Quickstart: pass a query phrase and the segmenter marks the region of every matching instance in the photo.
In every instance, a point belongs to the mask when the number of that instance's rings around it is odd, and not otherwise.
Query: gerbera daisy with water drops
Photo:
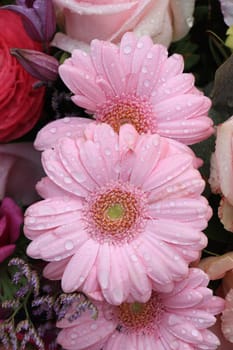
[[[214,316],[222,311],[224,302],[221,298],[213,296],[211,290],[207,288],[208,278],[206,274],[199,269],[190,269],[188,276],[183,280],[175,284],[173,291],[169,293],[157,292],[153,291],[150,299],[145,303],[134,302],[130,303],[124,303],[118,306],[114,306],[110,305],[105,302],[98,302],[96,305],[98,309],[98,317],[94,320],[89,312],[84,312],[81,316],[76,318],[72,316],[75,312],[77,305],[73,304],[67,313],[64,319],[58,322],[57,326],[62,328],[58,336],[58,341],[66,350],[84,350],[88,349],[97,350],[101,349],[106,350],[117,350],[121,349],[134,350],[199,350],[215,350],[219,344],[218,338],[213,333],[208,330],[216,321]]]
[[[53,279],[61,279],[64,292],[71,292],[79,289],[94,298],[105,298],[109,303],[118,304],[130,299],[146,302],[150,297],[152,289],[164,291],[172,290],[174,281],[182,279],[188,273],[188,264],[199,256],[199,251],[205,247],[207,241],[206,236],[201,232],[206,226],[212,212],[205,198],[200,195],[204,187],[204,182],[193,164],[194,158],[188,147],[177,142],[154,134],[139,135],[132,125],[123,125],[117,134],[108,124],[89,123],[82,136],[76,136],[59,138],[53,146],[42,153],[42,164],[47,175],[37,187],[41,196],[45,199],[29,207],[26,212],[25,223],[25,235],[32,240],[26,253],[35,258],[40,258],[50,262],[45,270],[46,277]]]
[[[86,109],[89,113],[93,114],[97,121],[109,123],[117,132],[122,124],[131,123],[139,133],[151,132],[175,139],[186,144],[194,144],[210,136],[213,131],[212,122],[208,115],[208,111],[210,107],[210,100],[194,87],[194,75],[183,73],[184,63],[182,56],[177,54],[169,56],[166,48],[158,44],[154,45],[149,36],[145,36],[138,39],[133,33],[126,33],[123,37],[119,47],[111,43],[97,40],[92,40],[90,55],[80,50],[74,50],[71,58],[67,59],[59,68],[60,76],[74,95],[72,99],[74,103]]]

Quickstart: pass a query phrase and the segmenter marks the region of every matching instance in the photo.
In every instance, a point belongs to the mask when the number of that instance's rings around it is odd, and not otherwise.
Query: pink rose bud
[[[32,75],[35,78],[45,82],[52,81],[56,80],[58,73],[58,69],[59,63],[55,57],[46,54],[35,50],[12,48],[10,53],[15,56],[28,73]]]

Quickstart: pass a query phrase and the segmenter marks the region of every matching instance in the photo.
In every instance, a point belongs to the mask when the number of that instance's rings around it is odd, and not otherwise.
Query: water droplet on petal
[[[73,181],[70,177],[66,176],[64,178],[64,182],[67,184],[71,184]]]
[[[70,240],[69,240],[65,242],[65,249],[68,250],[72,250],[74,247],[74,245],[72,241]]]
[[[192,27],[194,22],[194,18],[191,16],[186,18],[186,22],[189,28],[191,28]]]
[[[143,46],[143,42],[138,42],[137,45],[138,50],[139,49],[143,48],[144,44]]]
[[[124,54],[129,54],[133,51],[132,50],[131,46],[128,45],[124,47],[123,50]]]

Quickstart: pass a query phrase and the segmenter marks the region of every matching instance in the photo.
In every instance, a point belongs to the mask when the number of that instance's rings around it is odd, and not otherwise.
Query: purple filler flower
[[[56,26],[55,12],[53,6],[52,0],[17,0],[15,5],[10,5],[3,7],[13,11],[17,13],[21,16],[25,29],[31,38],[36,41],[43,42],[47,42],[51,40],[54,34]]]
[[[0,263],[3,261],[14,252],[16,246],[15,243],[18,238],[20,234],[20,226],[23,222],[23,214],[20,208],[11,198],[5,197],[2,201],[0,207]]]

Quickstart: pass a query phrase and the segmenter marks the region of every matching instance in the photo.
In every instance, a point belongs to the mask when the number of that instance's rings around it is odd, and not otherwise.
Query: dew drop
[[[55,127],[53,128],[51,128],[50,131],[52,134],[55,134],[57,130]]]
[[[151,86],[150,85],[150,81],[149,80],[145,80],[144,82],[144,86],[147,87]]]
[[[138,42],[137,45],[138,50],[139,49],[143,48],[144,44],[143,46],[143,42]]]
[[[186,18],[186,22],[189,28],[191,28],[192,27],[194,22],[194,18],[191,16]]]
[[[129,54],[133,51],[132,50],[131,46],[128,45],[124,47],[123,50],[124,54],[128,55]]]
[[[72,179],[71,178],[66,176],[65,178],[64,176],[64,182],[67,184],[71,184],[72,183]]]
[[[97,328],[97,324],[93,323],[95,324],[92,324],[90,328],[92,329],[90,330],[96,330]]]
[[[110,156],[111,154],[111,152],[108,148],[107,150],[106,148],[105,153],[106,156]]]
[[[65,249],[68,250],[72,250],[74,247],[74,245],[72,241],[70,240],[69,240],[65,242]]]
[[[30,217],[28,220],[28,223],[32,224],[36,222],[36,219],[34,217]]]

